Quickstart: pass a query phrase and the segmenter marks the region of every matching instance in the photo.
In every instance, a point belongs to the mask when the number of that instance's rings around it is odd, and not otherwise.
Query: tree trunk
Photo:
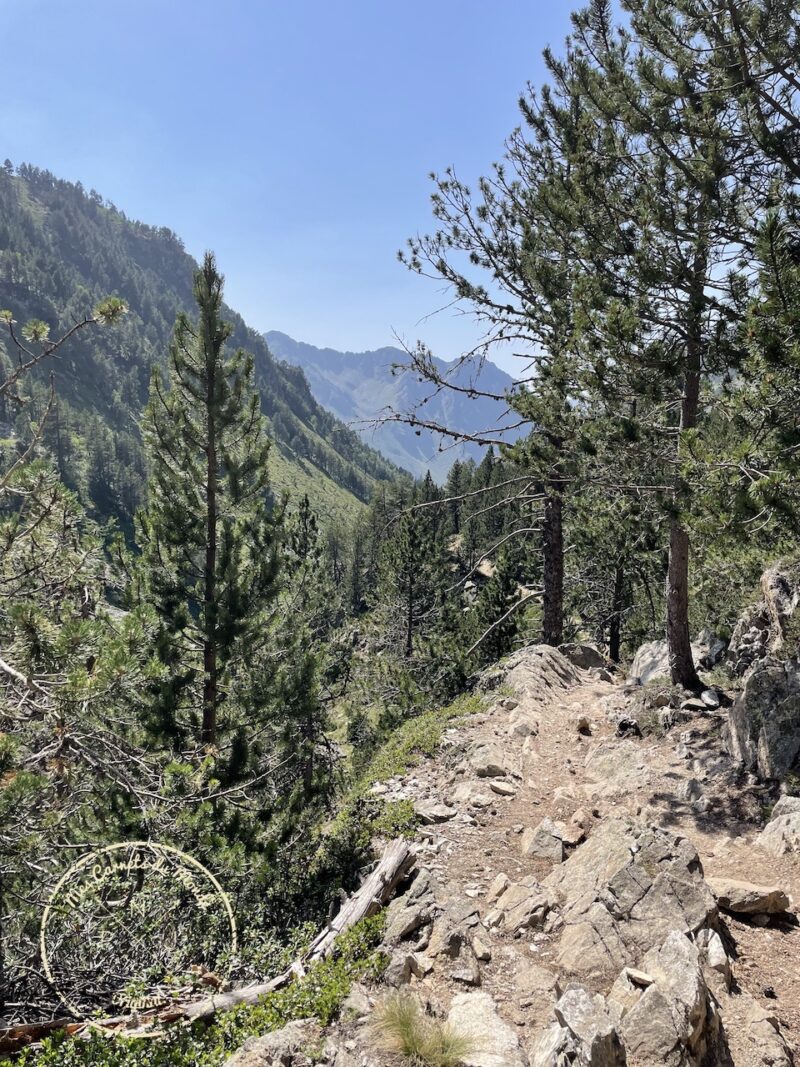
[[[668,568],[666,584],[666,635],[669,652],[671,681],[693,691],[699,688],[701,684],[696,671],[691,648],[689,624],[689,569],[690,547],[689,534],[677,516],[671,523]],[[708,262],[707,237],[705,230],[706,193],[698,211],[698,235],[693,265],[687,324],[686,357],[678,445],[677,463],[681,461],[682,441],[685,431],[696,428],[698,421],[703,345],[703,312],[705,305],[705,286]],[[674,501],[677,515],[680,509],[685,488],[678,473],[675,484]]]
[[[613,663],[619,663],[620,659],[621,644],[622,614],[624,607],[625,571],[623,565],[618,563],[614,573],[614,584],[612,596],[612,609],[609,627],[609,657]]]
[[[544,504],[543,549],[543,615],[542,638],[545,644],[557,646],[563,642],[563,585],[564,565],[563,526],[562,515],[563,505],[560,493],[550,490],[547,495]]]

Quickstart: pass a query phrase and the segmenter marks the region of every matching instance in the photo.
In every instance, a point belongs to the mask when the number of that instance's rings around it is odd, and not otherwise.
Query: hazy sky
[[[4,40],[0,132],[0,157],[37,165],[97,190],[134,218],[175,229],[195,256],[212,247],[227,278],[227,299],[256,329],[277,329],[313,344],[357,351],[393,343],[393,329],[410,342],[423,337],[442,358],[452,358],[476,336],[472,322],[448,312],[420,321],[444,302],[436,283],[412,276],[395,259],[407,236],[430,227],[428,172],[452,165],[471,182],[501,154],[504,136],[517,124],[517,97],[527,81],[543,80],[542,47],[548,42],[560,47],[569,25],[570,0],[402,0],[227,0],[0,0]]]

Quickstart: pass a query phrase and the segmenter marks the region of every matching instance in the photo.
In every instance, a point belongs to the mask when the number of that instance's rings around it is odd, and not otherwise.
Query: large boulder
[[[643,685],[656,678],[670,678],[670,664],[667,640],[661,639],[644,644],[637,650],[628,676]],[[719,638],[708,630],[703,630],[691,645],[694,662],[700,669],[710,669],[720,661],[725,652],[725,643]]]
[[[716,926],[717,912],[716,900],[706,884],[698,854],[687,838],[659,828],[645,826],[628,818],[607,819],[596,828],[591,837],[545,879],[544,886],[560,896],[564,926],[558,949],[558,964],[569,973],[601,975],[633,964],[654,946],[662,943],[671,930],[692,935],[705,926]]]
[[[726,658],[727,665],[733,674],[741,677],[758,662],[769,655],[784,654],[790,656],[797,652],[796,639],[792,642],[790,636],[790,622],[800,603],[800,565],[796,562],[778,562],[763,572],[760,583],[762,598],[758,603],[748,608],[737,622],[730,641]]]
[[[745,686],[730,710],[725,730],[725,741],[730,754],[764,779],[782,778],[794,765],[800,753],[800,663],[796,658],[782,662],[769,659],[756,665],[748,677]]]
[[[531,1053],[531,1067],[559,1067],[570,1064],[578,1064],[582,1067],[625,1067],[626,1057],[616,1027],[617,1013],[611,1010],[601,994],[592,994],[582,987],[574,985],[562,995],[554,1009],[556,1022],[541,1034]]]
[[[514,1029],[499,1016],[493,999],[489,994],[481,992],[470,992],[457,995],[453,998],[447,1021],[452,1030],[469,1041],[469,1050],[458,1060],[464,1067],[527,1067],[527,1062]]]
[[[651,950],[642,961],[642,971],[653,979],[635,1003],[624,1013],[618,1028],[631,1063],[667,1067],[697,1067],[701,1064],[721,1062],[713,1057],[719,1034],[718,1015],[712,1009],[708,990],[703,976],[699,952],[686,936],[676,931],[670,934],[661,946]]]
[[[757,842],[762,848],[776,856],[781,856],[789,852],[800,852],[800,797],[782,796],[774,807],[768,824],[758,837]]]
[[[599,668],[605,668],[607,664],[606,659],[598,649],[591,645],[577,642],[569,642],[559,646],[559,651],[575,666],[582,669]]]
[[[726,877],[708,878],[708,884],[717,899],[720,908],[730,913],[750,915],[759,914],[781,914],[790,907],[790,898],[779,886],[762,886]]]

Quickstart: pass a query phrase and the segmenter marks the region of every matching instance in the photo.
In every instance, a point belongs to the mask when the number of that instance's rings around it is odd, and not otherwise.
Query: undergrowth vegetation
[[[333,955],[311,967],[304,978],[265,996],[254,1005],[242,1005],[222,1015],[208,1026],[197,1024],[190,1028],[175,1026],[165,1031],[162,1037],[141,1039],[112,1036],[98,1029],[85,1040],[59,1036],[44,1041],[39,1050],[29,1050],[14,1060],[0,1060],[0,1067],[89,1067],[114,1067],[123,1062],[131,1067],[218,1067],[247,1037],[272,1032],[294,1020],[316,1018],[325,1026],[335,1017],[354,982],[379,978],[387,959],[377,950],[384,924],[384,915],[380,914],[364,921],[340,937]]]

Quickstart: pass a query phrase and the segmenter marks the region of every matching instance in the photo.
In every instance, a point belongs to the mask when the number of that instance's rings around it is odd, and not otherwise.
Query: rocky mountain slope
[[[152,364],[164,361],[177,312],[195,313],[191,281],[197,265],[174,232],[132,220],[97,194],[30,166],[0,167],[0,308],[10,308],[21,323],[34,316],[47,322],[54,337],[90,310],[104,296],[114,294],[126,299],[130,312],[116,329],[81,333],[40,376],[42,389],[52,368],[59,398],[58,464],[67,483],[89,497],[102,515],[128,521],[140,502],[145,473],[137,421],[147,397]],[[315,400],[301,371],[275,360],[260,334],[252,329],[229,307],[225,316],[234,326],[230,344],[252,351],[263,408],[276,445],[271,460],[274,487],[309,495],[318,512],[337,516],[358,510],[379,481],[397,478],[398,470]],[[13,436],[17,409],[0,401],[0,446]],[[11,357],[0,338],[0,366]]]
[[[483,676],[484,709],[448,730],[437,753],[405,774],[372,787],[385,800],[412,802],[422,823],[415,840],[416,867],[388,910],[384,941],[390,959],[381,984],[353,988],[339,1022],[324,1031],[310,1021],[252,1040],[229,1061],[230,1067],[308,1064],[309,1050],[328,1067],[386,1067],[414,1062],[385,1048],[385,1005],[399,995],[412,998],[426,1024],[461,1035],[460,1055],[445,1061],[471,1067],[565,1067],[569,1065],[788,1067],[800,1050],[800,850],[800,799],[787,794],[800,743],[800,705],[796,685],[800,672],[790,626],[799,598],[795,576],[780,566],[764,576],[764,599],[738,630],[727,657],[734,671],[754,633],[766,633],[743,681],[690,696],[654,679],[646,687],[610,671],[598,652],[586,646],[526,647]],[[784,760],[779,776],[769,761]]]
[[[389,409],[406,413],[420,405],[430,391],[413,373],[406,371],[393,373],[393,365],[407,363],[405,352],[393,347],[358,353],[322,349],[297,341],[277,330],[264,334],[270,349],[277,357],[303,369],[314,396],[326,409],[355,428],[366,442],[399,466],[421,478],[428,470],[438,482],[442,482],[456,459],[472,458],[479,462],[482,452],[480,446],[464,443],[454,444],[426,430],[418,434],[412,427],[397,422],[374,426],[366,425]],[[506,415],[506,404],[489,399],[443,390],[424,404],[424,417],[428,421],[467,433],[487,430],[497,425],[509,425],[517,420]],[[471,369],[436,360],[437,369],[459,387],[468,388],[472,385],[491,393],[502,395],[513,386],[513,379],[493,363],[487,362],[473,381]],[[519,436],[519,430],[509,430],[503,438],[511,442]]]

